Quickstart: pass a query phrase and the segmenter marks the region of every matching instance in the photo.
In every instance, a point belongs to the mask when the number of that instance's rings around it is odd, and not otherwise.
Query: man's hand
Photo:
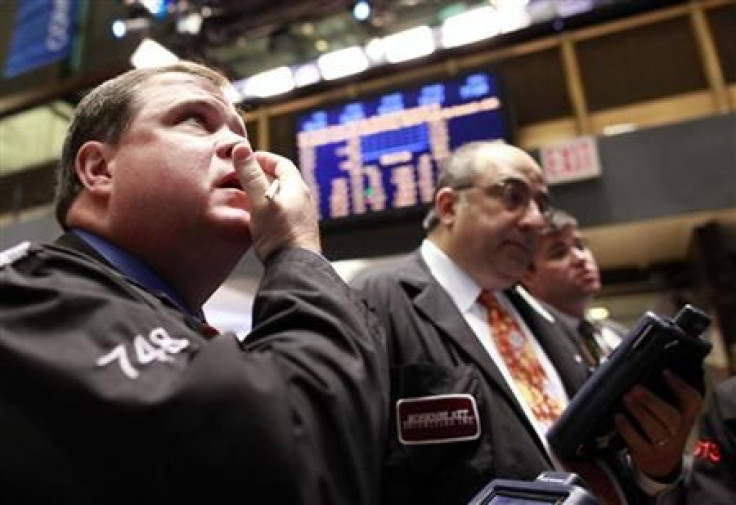
[[[639,431],[624,414],[618,414],[614,417],[616,426],[629,448],[631,456],[638,469],[655,480],[669,475],[676,471],[681,463],[683,451],[690,433],[702,408],[703,399],[697,391],[673,373],[665,370],[664,379],[679,401],[679,408],[673,406],[643,387],[638,385],[633,387],[624,397],[624,405],[641,428]]]
[[[297,247],[309,250],[317,253],[321,253],[317,212],[307,187],[295,166],[286,158],[270,153],[261,151],[250,154],[250,150],[246,144],[235,146],[232,156],[235,168],[241,183],[251,202],[251,235],[256,256],[262,261],[278,250],[288,247]],[[271,182],[275,180],[279,181],[275,184]]]

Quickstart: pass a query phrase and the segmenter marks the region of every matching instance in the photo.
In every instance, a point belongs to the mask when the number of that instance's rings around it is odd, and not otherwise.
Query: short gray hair
[[[542,235],[555,235],[560,233],[567,228],[578,228],[578,222],[576,218],[569,213],[559,208],[552,208],[547,215],[546,224],[542,231]]]
[[[451,188],[456,188],[469,186],[473,183],[479,172],[480,168],[477,163],[479,153],[490,146],[497,145],[499,141],[475,141],[463,145],[454,151],[445,161],[442,166],[438,175],[438,181],[434,191],[435,197],[439,190],[446,187]],[[434,209],[434,197],[432,207],[431,207],[422,222],[423,229],[428,232],[437,226],[439,220]]]

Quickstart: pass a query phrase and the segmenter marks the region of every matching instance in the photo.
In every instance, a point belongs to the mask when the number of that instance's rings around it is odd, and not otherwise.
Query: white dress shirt
[[[537,421],[515,382],[490,333],[487,310],[478,300],[482,288],[431,241],[424,239],[420,249],[420,253],[433,276],[449,295],[460,312],[503,376],[534,428],[541,441],[547,448],[546,433],[547,427]],[[500,291],[494,293],[502,307],[514,318],[532,347],[547,375],[554,396],[564,401],[564,407],[569,401],[562,380],[538,341],[505,295]]]

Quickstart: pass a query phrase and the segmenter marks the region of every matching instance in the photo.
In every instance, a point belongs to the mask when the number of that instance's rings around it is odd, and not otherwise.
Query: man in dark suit
[[[529,265],[548,207],[547,191],[539,165],[524,151],[501,143],[477,142],[459,148],[447,161],[438,180],[432,208],[424,224],[428,234],[418,251],[397,264],[362,273],[353,279],[353,285],[361,289],[388,332],[391,366],[393,417],[385,461],[384,503],[463,505],[493,478],[533,480],[540,472],[557,467],[543,437],[552,419],[587,378],[586,364],[575,360],[575,348],[553,320],[541,316],[514,287]],[[657,485],[656,479],[679,471],[681,451],[702,401],[696,391],[675,379],[671,383],[683,406],[679,413],[647,391],[639,388],[627,395],[627,406],[644,431],[640,433],[624,418],[618,426],[630,447],[640,485]],[[546,408],[527,400],[530,389],[517,379],[517,367],[503,356],[504,345],[496,343],[495,313],[502,312],[513,320],[504,319],[512,347],[520,341],[534,352],[534,367]]]
[[[523,283],[532,295],[543,302],[544,307],[564,326],[569,330],[575,339],[581,354],[593,369],[597,367],[615,348],[626,334],[626,329],[620,324],[609,319],[593,320],[586,317],[586,312],[595,295],[600,292],[602,287],[599,268],[595,257],[584,241],[576,219],[568,213],[560,209],[553,209],[549,214],[546,225],[542,231],[534,257],[523,277]]]

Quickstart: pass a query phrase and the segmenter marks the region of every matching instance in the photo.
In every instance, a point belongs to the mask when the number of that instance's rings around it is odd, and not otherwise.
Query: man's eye
[[[190,112],[181,117],[181,123],[190,123],[195,124],[199,126],[207,126],[208,122],[207,123],[207,118],[203,113]]]
[[[567,249],[565,248],[554,248],[548,251],[548,258],[552,260],[557,260],[565,258],[567,255]]]

